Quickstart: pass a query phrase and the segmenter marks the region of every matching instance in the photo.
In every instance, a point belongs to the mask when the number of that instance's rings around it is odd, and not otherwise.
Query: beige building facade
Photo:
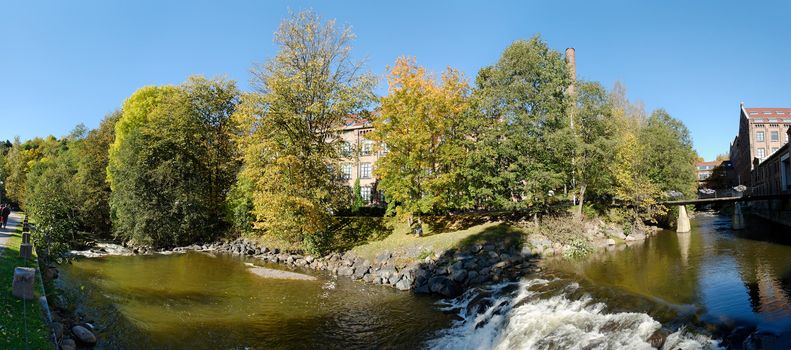
[[[376,147],[374,142],[365,136],[374,130],[371,122],[365,118],[357,117],[349,117],[344,121],[344,125],[339,128],[340,136],[342,141],[341,152],[343,157],[340,167],[342,177],[349,187],[353,188],[355,182],[359,179],[361,188],[360,194],[367,205],[384,205],[384,199],[377,187],[377,180],[374,175],[374,170],[378,159],[386,153],[386,147]]]

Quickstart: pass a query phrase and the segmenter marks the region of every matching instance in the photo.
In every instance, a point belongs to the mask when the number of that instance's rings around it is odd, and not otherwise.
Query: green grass
[[[416,250],[420,252],[416,259],[424,258],[431,254],[441,252],[453,248],[462,248],[475,243],[486,243],[506,240],[510,243],[520,243],[525,233],[512,226],[499,222],[487,222],[462,229],[451,231],[435,233],[428,229],[422,238],[410,233],[408,225],[404,223],[397,223],[392,233],[384,239],[377,241],[373,241],[363,245],[355,247],[353,250],[357,255],[366,259],[373,260],[377,254],[386,251],[393,252],[397,251]]]
[[[26,262],[19,257],[19,247],[21,243],[21,228],[20,230],[7,240],[7,248],[0,253],[0,298],[0,349],[52,349],[53,345],[49,342],[49,332],[44,320],[43,311],[37,300],[23,301],[12,296],[12,280],[15,267],[36,267],[35,259]],[[40,291],[41,286],[37,277],[36,286],[36,292]],[[27,336],[24,334],[27,327]]]

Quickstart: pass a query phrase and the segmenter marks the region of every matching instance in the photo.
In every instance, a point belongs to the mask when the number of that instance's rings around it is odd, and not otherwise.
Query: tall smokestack
[[[572,80],[567,92],[571,95],[575,93],[576,73],[575,48],[567,48],[565,52],[565,57],[570,76]]]

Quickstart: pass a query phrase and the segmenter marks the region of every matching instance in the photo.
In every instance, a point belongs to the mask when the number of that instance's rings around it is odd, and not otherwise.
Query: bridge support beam
[[[685,205],[680,205],[678,208],[677,231],[677,232],[682,233],[690,232],[691,229],[690,222]]]
[[[741,230],[746,228],[746,222],[745,224],[743,213],[742,215],[741,205],[739,202],[735,202],[734,205],[734,210],[732,220],[732,229],[737,230]]]

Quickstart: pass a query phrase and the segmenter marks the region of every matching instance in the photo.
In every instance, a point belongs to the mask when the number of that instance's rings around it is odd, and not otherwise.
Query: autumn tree
[[[415,59],[403,57],[397,60],[388,77],[388,94],[381,99],[381,111],[373,120],[374,130],[369,137],[387,147],[388,153],[378,160],[375,172],[380,181],[378,187],[389,201],[390,210],[402,217],[420,216],[431,212],[440,212],[465,206],[468,198],[465,192],[463,164],[466,158],[465,142],[468,136],[469,98],[470,90],[462,75],[456,70],[450,68],[442,75],[441,82],[435,81],[424,68],[417,65]]]
[[[28,215],[37,225],[32,237],[35,245],[40,248],[40,253],[45,260],[56,260],[63,256],[77,239],[80,228],[80,221],[76,198],[78,194],[73,184],[73,179],[77,169],[76,163],[77,149],[83,140],[84,134],[84,127],[78,126],[72,134],[59,140],[51,136],[37,145],[36,149],[41,156],[33,159],[28,163],[29,167],[26,178],[24,193],[24,209]]]
[[[339,171],[340,149],[337,129],[349,114],[362,112],[373,99],[374,78],[362,72],[362,63],[354,61],[351,56],[351,46],[354,36],[349,28],[337,28],[334,21],[323,22],[318,15],[309,10],[292,15],[281,23],[274,37],[279,50],[273,58],[254,68],[254,92],[243,97],[242,104],[235,116],[243,130],[239,142],[244,161],[243,176],[252,181],[255,227],[292,242],[301,242],[309,250],[320,249],[321,234],[325,233],[333,213],[349,205],[348,190],[344,188]]]

